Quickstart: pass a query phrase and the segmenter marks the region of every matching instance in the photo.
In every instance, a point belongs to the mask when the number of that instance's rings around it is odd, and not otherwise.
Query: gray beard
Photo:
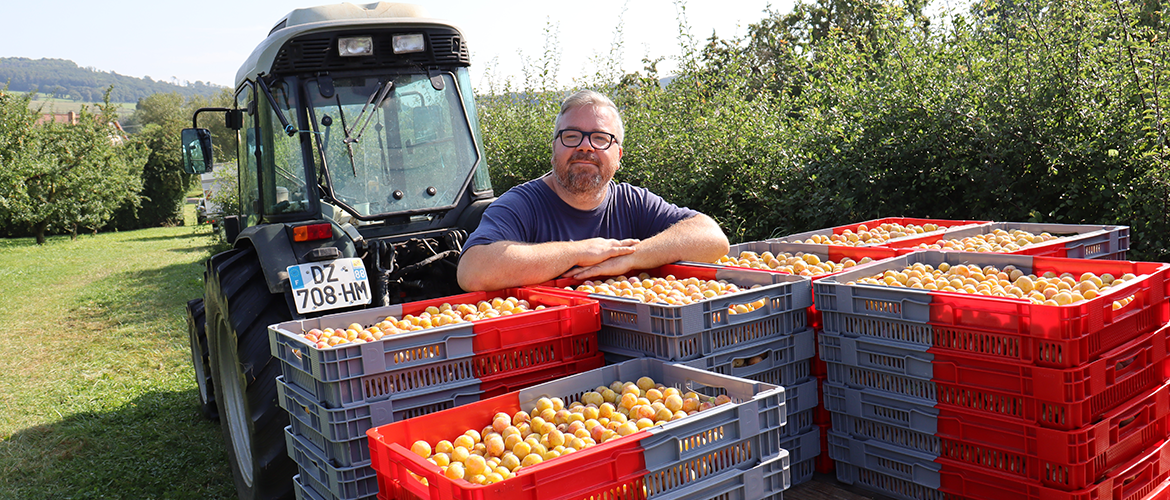
[[[568,192],[577,195],[590,194],[598,192],[603,184],[603,180],[601,174],[584,173],[574,174],[570,172],[564,177],[554,170],[554,176],[557,183]]]

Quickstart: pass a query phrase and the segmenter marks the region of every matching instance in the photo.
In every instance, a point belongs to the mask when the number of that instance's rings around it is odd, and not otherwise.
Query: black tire
[[[201,406],[201,413],[210,420],[218,420],[218,409],[216,403],[208,358],[208,348],[206,330],[204,299],[200,298],[188,301],[186,311],[192,362],[195,374]]]
[[[205,292],[209,359],[222,430],[228,449],[238,496],[242,500],[260,500],[294,498],[292,478],[297,472],[296,464],[287,454],[284,429],[289,423],[287,412],[279,406],[275,378],[281,374],[280,364],[270,354],[267,326],[292,319],[283,295],[269,292],[254,248],[243,248],[221,253],[209,260]]]

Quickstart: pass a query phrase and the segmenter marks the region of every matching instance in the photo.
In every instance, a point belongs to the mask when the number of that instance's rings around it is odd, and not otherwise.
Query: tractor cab
[[[443,218],[475,201],[493,197],[483,153],[469,74],[467,48],[458,29],[443,22],[420,17],[421,11],[413,6],[380,3],[363,6],[347,4],[295,10],[283,19],[239,71],[234,106],[230,109],[202,109],[196,112],[223,111],[229,128],[237,132],[240,199],[239,230],[259,224],[319,219],[356,227],[365,238],[453,224]],[[183,137],[185,171],[199,174],[211,157],[210,134],[203,129],[187,129]]]

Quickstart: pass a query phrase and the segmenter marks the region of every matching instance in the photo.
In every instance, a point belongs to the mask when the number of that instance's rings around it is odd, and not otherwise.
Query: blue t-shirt
[[[510,241],[526,243],[541,243],[553,241],[578,241],[596,237],[616,239],[648,239],[680,221],[694,216],[700,212],[674,205],[645,189],[625,183],[609,182],[606,199],[594,210],[579,210],[563,201],[541,177],[514,187],[495,200],[485,211],[478,227],[470,236],[463,248],[500,241]]]

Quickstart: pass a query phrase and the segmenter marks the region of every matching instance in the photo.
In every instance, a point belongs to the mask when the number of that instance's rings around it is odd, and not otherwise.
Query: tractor
[[[214,159],[210,129],[198,127],[200,113],[222,114],[228,131],[235,131],[240,213],[224,215],[221,225],[230,248],[206,261],[204,296],[187,304],[191,351],[203,414],[220,421],[240,499],[290,498],[297,467],[287,452],[284,431],[290,416],[278,405],[276,381],[282,366],[271,354],[267,327],[283,321],[459,294],[456,269],[462,245],[494,198],[475,106],[466,40],[457,26],[428,17],[419,6],[392,3],[342,4],[293,10],[281,19],[238,70],[231,107],[198,109],[180,138],[184,169],[189,175],[208,172]]]

